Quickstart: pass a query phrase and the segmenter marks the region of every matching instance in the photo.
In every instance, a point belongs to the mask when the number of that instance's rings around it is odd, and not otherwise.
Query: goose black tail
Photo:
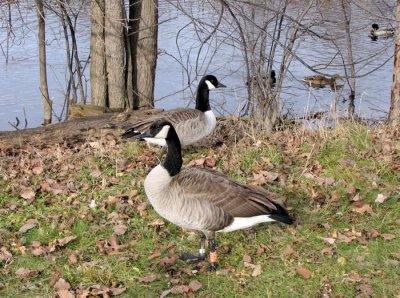
[[[121,138],[125,139],[127,138],[131,138],[136,136],[142,133],[139,133],[141,132],[135,130],[134,128],[129,128],[131,129],[127,129],[121,136]]]
[[[293,222],[292,218],[290,217],[288,213],[281,205],[277,204],[275,204],[276,210],[273,210],[269,216],[272,219],[285,224],[291,225]]]

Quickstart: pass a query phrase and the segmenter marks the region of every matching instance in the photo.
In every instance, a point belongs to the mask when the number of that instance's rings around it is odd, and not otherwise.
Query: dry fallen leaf
[[[283,253],[284,258],[288,258],[288,257],[293,255],[294,256],[298,256],[298,252],[295,251],[291,245],[288,245]]]
[[[189,283],[189,287],[193,290],[191,291],[195,292],[201,289],[202,288],[202,284],[198,281],[197,280],[193,280]]]
[[[16,270],[15,273],[17,275],[25,277],[37,275],[36,274],[39,272],[25,268],[20,268]]]
[[[374,292],[372,286],[363,284],[364,285],[360,285],[356,288],[358,293],[361,294],[363,295],[361,296],[357,295],[357,297],[372,297],[374,296]]]
[[[206,167],[213,168],[216,166],[217,161],[216,161],[215,157],[208,157],[206,158],[204,163]]]
[[[332,255],[332,248],[328,247],[325,248],[324,247],[321,251],[321,254],[324,255]]]
[[[256,277],[260,275],[262,272],[262,268],[260,264],[258,264],[254,266],[252,274],[252,277]]]
[[[150,226],[154,226],[156,227],[165,225],[164,219],[163,221],[161,218],[158,218],[152,221],[152,222],[147,225]]]
[[[251,263],[252,261],[250,256],[246,254],[243,256],[243,262],[246,263]]]
[[[352,210],[353,211],[357,213],[358,213],[362,214],[367,213],[371,215],[375,215],[375,213],[374,213],[370,204],[364,204],[360,206],[361,207],[355,206],[353,207]]]
[[[46,253],[46,249],[43,247],[42,247],[40,242],[38,241],[33,241],[30,246],[30,251],[32,255],[39,256],[44,255]]]
[[[257,251],[257,253],[256,253],[259,258],[263,253],[265,253],[266,251],[270,251],[271,249],[271,247],[267,245],[263,244],[259,244]]]
[[[61,278],[55,283],[54,288],[54,289],[60,298],[74,298],[75,296],[74,294],[69,291],[71,287],[71,285],[62,278]]]
[[[120,224],[122,225],[117,225],[113,227],[113,230],[115,234],[119,236],[125,234],[125,233],[127,230],[128,229],[127,226]]]
[[[322,240],[332,245],[335,244],[336,239],[335,238],[325,237],[321,237]]]
[[[12,254],[4,247],[4,246],[0,248],[0,263],[4,263],[5,265],[10,264],[13,260]]]
[[[381,234],[381,237],[385,240],[389,241],[395,239],[396,237],[395,235],[391,234]]]
[[[38,225],[38,221],[35,219],[31,219],[27,220],[25,224],[20,228],[18,232],[20,233],[24,233],[33,228],[37,226]]]
[[[267,171],[261,171],[261,174],[265,177],[267,182],[272,182],[276,180],[279,176],[279,174],[273,172]]]
[[[162,267],[166,268],[171,266],[175,264],[178,258],[177,256],[173,254],[173,255],[165,257],[160,260],[158,264]]]
[[[378,194],[376,199],[375,202],[378,203],[384,203],[385,201],[388,197],[389,196],[379,193],[381,194]]]
[[[41,166],[37,166],[33,168],[32,167],[32,172],[34,175],[38,175],[42,173],[43,171],[43,167]]]
[[[310,278],[312,274],[311,271],[306,268],[302,266],[299,266],[296,270],[296,271],[299,275],[305,279],[309,279]]]
[[[155,274],[151,274],[151,275],[143,277],[139,277],[138,280],[140,282],[142,282],[147,283],[152,282],[158,279],[159,279],[159,275]]]
[[[353,202],[357,202],[361,200],[360,194],[358,192],[352,199]]]
[[[148,260],[151,260],[160,256],[161,255],[160,251],[154,251],[148,258]]]
[[[346,259],[343,257],[339,257],[337,260],[338,263],[342,266],[344,266],[346,263]]]
[[[95,178],[97,178],[101,176],[102,174],[103,173],[99,170],[97,169],[95,170],[90,173],[90,177]]]
[[[380,234],[377,230],[373,229],[370,229],[367,233],[367,237],[370,238],[375,238],[379,236],[380,236]]]
[[[140,195],[140,192],[136,189],[131,189],[128,193],[128,197],[131,199],[136,197]]]
[[[35,192],[30,188],[26,188],[21,191],[20,196],[25,199],[29,201],[27,202],[32,202],[35,197]]]
[[[60,239],[56,239],[53,243],[49,250],[49,252],[52,252],[56,250],[57,248],[62,247],[66,245],[70,242],[77,238],[76,236],[67,236],[67,237]]]

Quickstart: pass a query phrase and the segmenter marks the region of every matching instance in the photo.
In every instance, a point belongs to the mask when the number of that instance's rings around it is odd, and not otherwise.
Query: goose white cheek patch
[[[161,131],[156,134],[158,135],[155,135],[155,138],[160,139],[166,139],[169,131],[170,127],[169,125],[166,125],[160,130]]]
[[[210,90],[217,88],[208,80],[205,81],[205,82],[207,85],[209,90]]]
[[[166,142],[165,139],[151,138],[144,138],[144,139],[146,142],[160,146],[166,146]]]

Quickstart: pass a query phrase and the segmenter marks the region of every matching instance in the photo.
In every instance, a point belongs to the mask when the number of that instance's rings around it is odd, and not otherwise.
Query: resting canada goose
[[[371,35],[370,33],[371,38],[384,37],[389,37],[394,35],[395,31],[395,30],[391,28],[381,29],[380,29],[378,24],[377,23],[373,23],[375,24],[372,24]]]
[[[328,85],[330,86],[332,90],[337,90],[341,89],[342,85],[338,85],[335,80],[342,80],[343,82],[343,78],[340,75],[336,74],[331,77],[331,78],[320,75],[306,76],[303,80],[308,86],[316,88],[323,88]]]
[[[216,88],[227,87],[219,82],[215,76],[211,75],[206,75],[201,80],[198,86],[196,100],[196,105],[195,109],[189,108],[180,108],[167,111],[157,114],[135,124],[122,135],[123,138],[128,138],[139,134],[149,128],[154,121],[161,119],[165,119],[169,121],[174,125],[182,145],[190,145],[208,136],[214,129],[216,125],[216,118],[209,104],[209,91]],[[165,146],[165,140],[159,139],[149,139],[145,141],[162,146]]]
[[[215,232],[229,232],[250,227],[260,223],[276,221],[292,225],[292,220],[286,211],[278,201],[275,195],[261,187],[240,184],[221,173],[210,169],[190,168],[181,169],[182,164],[181,147],[177,134],[171,123],[165,120],[159,120],[151,125],[149,129],[136,137],[142,139],[166,140],[167,152],[164,162],[151,170],[147,176],[144,183],[145,192],[150,202],[157,213],[169,221],[181,227],[199,231],[201,235],[201,240],[199,252],[199,256],[184,254],[184,258],[189,261],[205,260],[205,241],[208,240],[210,252],[211,270],[215,270],[217,263],[217,258],[215,246]]]

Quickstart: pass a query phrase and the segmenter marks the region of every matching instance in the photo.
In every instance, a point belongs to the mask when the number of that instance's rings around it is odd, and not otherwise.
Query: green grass
[[[21,168],[15,176],[0,181],[3,189],[0,193],[0,246],[12,254],[12,262],[0,262],[0,297],[17,297],[55,296],[53,281],[56,272],[70,284],[73,290],[90,287],[97,284],[128,289],[119,297],[153,297],[172,287],[171,280],[176,279],[186,285],[195,279],[203,285],[195,295],[201,297],[320,297],[326,292],[331,297],[356,297],[359,286],[370,286],[376,297],[396,297],[400,292],[400,274],[399,187],[400,175],[394,164],[400,163],[400,142],[388,134],[358,125],[347,124],[322,136],[311,134],[303,136],[302,142],[290,144],[279,135],[270,137],[258,148],[248,139],[239,140],[225,147],[211,148],[189,148],[184,150],[184,164],[209,156],[216,157],[218,167],[234,179],[244,183],[250,182],[254,171],[271,171],[287,176],[286,182],[272,181],[267,186],[287,198],[286,204],[296,221],[294,226],[260,225],[250,230],[217,234],[220,268],[217,273],[201,272],[197,275],[187,274],[193,266],[179,260],[166,269],[158,263],[162,258],[187,252],[195,253],[198,248],[198,236],[166,222],[164,226],[154,227],[149,224],[159,217],[148,203],[146,210],[139,211],[140,204],[147,201],[143,191],[143,179],[160,155],[159,149],[150,149],[135,142],[123,143],[112,146],[103,145],[103,151],[83,146],[74,151],[65,149],[57,158],[46,150],[40,157],[46,170],[41,174],[29,177]],[[47,178],[52,178],[62,185],[72,182],[77,190],[56,195],[36,188]],[[75,240],[39,256],[32,255],[31,245],[38,242],[46,249],[65,236],[76,236]],[[124,225],[128,230],[122,235],[116,237],[120,246],[135,240],[136,244],[128,245],[116,253],[107,252],[111,245],[110,238],[116,225]],[[355,187],[363,203],[371,206],[373,214],[356,212],[348,190],[351,185]],[[38,191],[31,205],[19,196],[22,182]],[[261,264],[262,273],[253,278],[251,268],[245,267],[243,260],[244,255],[250,255],[252,264]],[[5,165],[18,164],[20,158],[31,160],[39,157],[21,152],[21,156],[6,158]],[[24,233],[18,232],[28,219],[37,219],[37,226]],[[333,177],[335,182],[325,185],[312,178],[301,175],[310,172],[317,178]],[[296,270],[300,265],[311,271],[311,278],[305,279]],[[21,268],[27,268],[36,272],[31,276],[19,276],[14,273]],[[385,155],[381,150],[382,139],[392,145],[393,150]],[[154,273],[158,275],[158,280],[146,283],[137,280]],[[389,197],[382,205],[374,202],[380,192]],[[116,163],[126,161],[127,168],[120,170],[116,169]],[[369,232],[374,229],[379,233],[379,237],[369,237]],[[256,255],[260,245],[268,247],[262,254]],[[354,231],[357,236],[348,243],[340,239],[348,239]],[[393,240],[385,240],[381,234],[395,235]],[[336,243],[330,245],[322,238],[334,238]],[[130,190],[139,190],[139,196],[130,196]],[[102,174],[96,178],[90,175],[98,169]],[[93,198],[96,202],[96,208],[88,207]],[[66,162],[75,168],[62,169]],[[153,252],[159,252],[160,256],[150,259]],[[289,131],[289,135],[296,137],[297,131]],[[293,251],[287,255],[288,248]]]

